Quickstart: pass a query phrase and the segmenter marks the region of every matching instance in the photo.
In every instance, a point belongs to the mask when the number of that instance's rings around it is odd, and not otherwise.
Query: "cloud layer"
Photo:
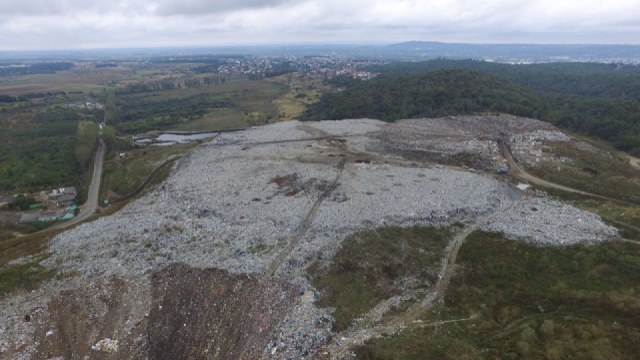
[[[367,0],[110,0],[23,0],[0,2],[0,50],[27,49],[84,48],[235,44],[323,42],[389,42],[411,40],[428,40],[462,42],[614,43],[640,43],[640,16],[637,16],[640,0],[580,1],[526,0],[397,0],[393,1]]]

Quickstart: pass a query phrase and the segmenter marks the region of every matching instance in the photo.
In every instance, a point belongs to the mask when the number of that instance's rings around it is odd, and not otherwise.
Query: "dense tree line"
[[[16,102],[20,101],[20,98],[16,96],[6,95],[4,95],[0,94],[0,103],[7,103]]]
[[[0,94],[0,103],[7,103],[25,101],[32,99],[42,98],[46,98],[58,96],[63,96],[67,93],[63,91],[54,91],[56,92],[36,93],[30,93],[18,96]]]
[[[53,108],[38,113],[35,120],[35,126],[31,128],[15,129],[2,128],[0,134],[2,138],[0,145],[0,191],[17,191],[39,189],[46,189],[54,187],[74,185],[82,188],[82,172],[75,153],[78,142],[77,133],[77,127],[80,117],[75,111],[63,108]]]
[[[269,78],[270,77],[274,77],[290,73],[295,71],[296,69],[293,62],[289,61],[285,61],[281,62],[276,62],[272,63],[272,67],[265,72],[265,77]]]
[[[240,58],[245,57],[241,55],[228,54],[224,55],[197,55],[177,56],[173,56],[167,57],[167,56],[151,58],[150,62],[158,64],[208,64],[219,65],[227,63],[228,59]]]
[[[107,63],[99,63],[94,66],[97,68],[110,68],[117,67],[120,65],[117,63],[113,62],[109,62]]]
[[[508,64],[469,60],[450,60],[441,59],[425,62],[413,62],[409,63],[399,62],[386,65],[369,67],[371,71],[386,73],[419,73],[443,70],[469,70],[489,73],[514,82],[533,90],[541,92],[588,96],[609,97],[640,100],[640,66],[627,64],[579,63]]]
[[[220,66],[224,65],[228,62],[221,60],[215,59],[210,61],[203,65],[201,65],[191,68],[191,71],[198,74],[209,73],[217,73]]]
[[[14,66],[0,67],[0,76],[14,76],[18,75],[41,74],[51,74],[57,71],[69,70],[74,67],[73,63],[65,62],[52,62],[50,63],[41,63],[29,64],[22,66]]]
[[[484,112],[501,112],[536,118],[553,123],[558,126],[601,138],[613,143],[619,148],[636,154],[640,153],[640,67],[603,64],[557,64],[511,65],[471,61],[437,60],[423,63],[398,63],[372,69],[382,71],[381,77],[368,81],[356,81],[336,80],[347,89],[341,92],[325,94],[319,102],[309,107],[303,118],[310,120],[369,117],[390,121],[404,118],[472,114]]]
[[[438,72],[418,74],[386,74],[370,81],[358,82],[341,92],[325,94],[319,102],[310,106],[304,117],[310,120],[368,117],[389,121],[405,118],[446,116],[464,113],[501,112],[524,116],[536,117],[542,115],[538,112],[543,106],[541,99],[533,92],[518,85],[491,75],[478,72],[455,70],[443,70]]]
[[[182,98],[156,99],[147,99],[143,97],[134,95],[124,96],[118,96],[119,103],[118,116],[116,125],[119,130],[127,132],[131,132],[144,131],[177,124],[182,121],[196,119],[201,117],[208,113],[211,109],[232,106],[231,102],[224,98],[218,98],[210,96],[206,94],[201,94]]]

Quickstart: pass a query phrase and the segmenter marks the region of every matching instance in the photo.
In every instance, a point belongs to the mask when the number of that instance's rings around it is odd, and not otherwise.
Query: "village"
[[[12,195],[0,195],[0,211],[4,214],[3,218],[7,218],[19,223],[24,224],[40,222],[41,223],[46,223],[71,220],[78,214],[79,210],[77,202],[78,193],[76,187],[71,186],[67,187],[62,187],[49,190],[25,194],[24,193]]]

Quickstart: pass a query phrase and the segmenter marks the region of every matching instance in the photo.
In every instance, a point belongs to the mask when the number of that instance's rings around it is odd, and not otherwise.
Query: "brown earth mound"
[[[149,324],[149,357],[155,359],[254,359],[260,357],[276,327],[297,296],[298,292],[281,284],[264,281],[244,275],[238,276],[229,276],[225,271],[214,269],[200,270],[181,265],[174,265],[152,276],[153,300]]]
[[[151,275],[151,284],[142,284],[114,277],[79,289],[63,292],[48,304],[48,316],[29,315],[29,320],[39,324],[35,337],[39,344],[34,352],[35,358],[61,357],[67,359],[129,359],[140,358],[163,359],[258,359],[270,340],[277,326],[299,295],[299,291],[289,285],[259,279],[244,275],[232,275],[225,271],[216,269],[196,269],[183,264],[174,264]]]

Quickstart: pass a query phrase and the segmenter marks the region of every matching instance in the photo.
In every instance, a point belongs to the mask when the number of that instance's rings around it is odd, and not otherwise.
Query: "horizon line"
[[[576,42],[564,43],[530,42],[451,42],[431,40],[405,40],[407,41],[388,42],[358,41],[333,42],[329,41],[323,42],[307,42],[241,43],[213,44],[194,44],[184,45],[174,44],[170,45],[130,46],[96,47],[44,48],[20,49],[0,49],[0,53],[30,53],[53,52],[70,52],[93,51],[124,50],[160,50],[179,49],[234,48],[265,48],[313,46],[358,46],[381,47],[393,45],[398,45],[410,43],[424,43],[448,45],[464,45],[487,46],[503,45],[510,46],[622,46],[640,46],[640,43],[615,43],[611,42],[585,43]]]

